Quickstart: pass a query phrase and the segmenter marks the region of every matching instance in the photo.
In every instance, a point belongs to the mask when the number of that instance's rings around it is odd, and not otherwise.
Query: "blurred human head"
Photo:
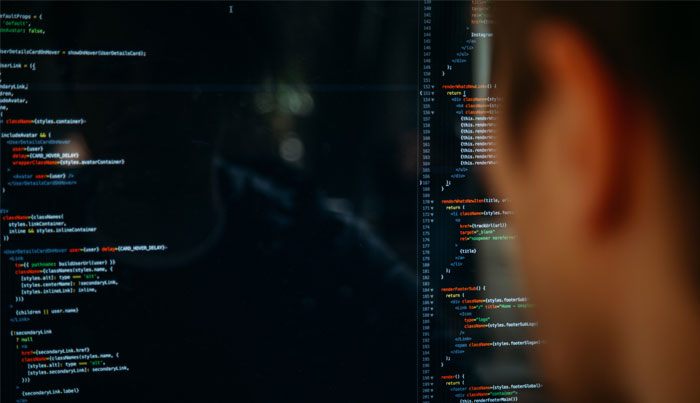
[[[540,335],[546,342],[540,355],[542,365],[556,392],[567,401],[677,401],[670,397],[687,398],[686,390],[653,372],[665,367],[667,376],[692,387],[691,360],[697,361],[697,346],[680,346],[698,336],[698,264],[696,248],[698,160],[695,112],[699,83],[695,76],[700,69],[697,56],[688,52],[700,37],[695,19],[700,8],[695,4],[553,2],[496,2],[493,9],[495,25],[494,77],[502,103],[498,126],[499,163],[489,179],[502,196],[511,198],[525,279],[537,308]]]

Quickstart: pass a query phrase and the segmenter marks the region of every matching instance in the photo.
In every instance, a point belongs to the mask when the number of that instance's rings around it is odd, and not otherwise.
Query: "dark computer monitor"
[[[410,402],[542,401],[541,383],[528,358],[540,341],[527,334],[536,323],[526,318],[530,307],[507,258],[513,236],[506,223],[506,200],[490,196],[480,177],[494,162],[492,132],[499,101],[490,94],[489,60],[492,21],[483,3],[427,2],[232,2],[222,1],[96,2],[2,2],[0,9],[0,179],[2,400],[9,402]]]

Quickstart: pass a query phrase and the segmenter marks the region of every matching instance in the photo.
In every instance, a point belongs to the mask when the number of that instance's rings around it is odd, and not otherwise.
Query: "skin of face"
[[[535,332],[544,342],[537,355],[549,386],[564,401],[681,401],[692,396],[686,385],[693,385],[688,355],[698,357],[698,347],[674,348],[681,345],[696,346],[692,339],[700,333],[697,297],[683,257],[693,252],[682,249],[686,242],[683,211],[693,207],[678,190],[683,185],[673,170],[672,157],[661,140],[664,132],[650,103],[639,93],[624,86],[582,32],[559,21],[543,21],[536,26],[525,41],[535,74],[543,78],[541,91],[527,101],[527,115],[520,127],[513,129],[508,119],[512,105],[504,99],[497,125],[498,164],[487,174],[487,181],[499,196],[509,198],[513,212],[512,223],[518,233],[520,270],[534,304],[539,325]],[[515,70],[496,73],[499,95],[506,98]],[[661,309],[660,301],[676,301],[679,307]],[[675,223],[677,231],[666,232],[654,229],[667,228]],[[654,318],[667,318],[664,326],[654,323]],[[667,367],[665,376],[658,371]]]

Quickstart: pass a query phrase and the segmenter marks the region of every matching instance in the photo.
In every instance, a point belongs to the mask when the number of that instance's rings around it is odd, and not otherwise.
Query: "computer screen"
[[[498,161],[492,134],[500,103],[491,74],[492,19],[486,1],[436,2],[408,2],[70,1],[44,2],[3,1],[0,7],[0,139],[1,397],[6,402],[358,402],[545,402],[543,383],[529,356],[542,343],[529,333],[537,325],[510,259],[515,235],[507,224],[508,199],[491,195],[482,178]]]

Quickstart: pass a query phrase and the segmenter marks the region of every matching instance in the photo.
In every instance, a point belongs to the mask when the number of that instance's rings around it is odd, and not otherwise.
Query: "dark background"
[[[419,3],[374,2],[240,3],[212,2],[58,2],[54,3],[2,2],[2,12],[41,13],[46,36],[2,35],[2,48],[127,49],[148,51],[148,58],[3,56],[3,62],[36,59],[37,72],[3,71],[3,82],[30,82],[29,104],[13,107],[7,117],[83,117],[89,122],[81,127],[54,127],[53,138],[68,138],[82,158],[125,158],[125,166],[74,169],[79,185],[65,188],[12,188],[0,200],[10,214],[63,213],[70,226],[97,226],[97,233],[13,239],[4,248],[129,244],[166,244],[170,248],[164,254],[116,254],[115,276],[120,285],[89,296],[36,297],[27,306],[80,305],[80,316],[23,324],[24,328],[51,327],[55,335],[37,341],[35,348],[90,346],[94,352],[119,351],[128,373],[34,377],[26,390],[80,386],[80,395],[64,399],[74,401],[412,401],[415,397],[415,242],[416,92]],[[9,339],[3,333],[3,400],[15,401],[14,388],[21,374]],[[3,307],[17,292],[16,277],[3,272]],[[64,256],[41,256],[41,260],[67,260]],[[14,310],[3,308],[4,318],[12,317]]]

